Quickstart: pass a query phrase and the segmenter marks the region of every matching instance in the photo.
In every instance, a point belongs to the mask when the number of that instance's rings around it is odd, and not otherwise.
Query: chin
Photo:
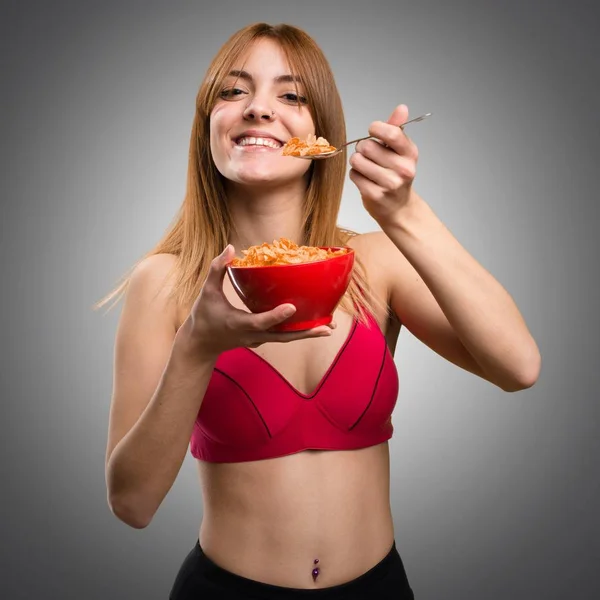
[[[263,175],[262,177],[257,175],[251,176],[238,176],[232,177],[232,181],[239,185],[258,187],[269,187],[286,184],[289,180],[280,177]]]
[[[251,185],[272,185],[290,183],[296,180],[302,179],[305,173],[291,172],[285,172],[285,170],[271,168],[258,168],[254,166],[251,168],[248,167],[234,170],[225,176],[238,184]]]

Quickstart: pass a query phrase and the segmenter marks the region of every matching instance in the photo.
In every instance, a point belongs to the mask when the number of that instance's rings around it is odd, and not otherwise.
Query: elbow
[[[135,529],[144,529],[151,523],[154,513],[142,510],[142,504],[123,497],[119,495],[109,492],[107,500],[112,514],[125,524]]]
[[[144,529],[150,524],[158,507],[153,508],[149,505],[148,496],[136,485],[132,485],[129,477],[117,469],[113,460],[109,460],[106,465],[105,475],[106,479],[107,500],[108,506],[113,515],[122,522],[135,529]]]
[[[521,360],[518,366],[507,380],[500,387],[506,392],[519,392],[533,387],[538,380],[541,370],[541,356],[539,351],[536,347],[525,359]]]

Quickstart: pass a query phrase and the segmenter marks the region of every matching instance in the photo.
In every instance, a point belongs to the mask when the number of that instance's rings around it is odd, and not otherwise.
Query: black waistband
[[[208,578],[213,584],[223,587],[223,591],[228,591],[250,594],[255,594],[259,597],[271,600],[282,598],[317,598],[321,600],[337,598],[343,593],[358,593],[363,590],[366,592],[372,589],[373,584],[387,575],[392,569],[405,571],[401,559],[394,542],[388,553],[380,562],[364,573],[351,581],[330,587],[314,589],[304,589],[284,587],[260,582],[237,575],[219,566],[206,556],[198,541],[194,550],[200,560],[204,577]]]

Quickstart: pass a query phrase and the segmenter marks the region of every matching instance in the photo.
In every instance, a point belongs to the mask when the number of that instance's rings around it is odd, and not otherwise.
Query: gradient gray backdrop
[[[349,138],[363,136],[371,120],[387,118],[397,103],[407,103],[413,116],[432,110],[434,117],[410,128],[421,153],[416,187],[465,246],[514,296],[543,351],[542,377],[533,389],[510,396],[446,363],[404,331],[396,354],[402,388],[395,416],[392,492],[397,541],[418,600],[463,598],[482,600],[590,599],[599,597],[599,374],[598,201],[600,85],[598,18],[592,2],[339,2],[220,1],[212,5],[202,2],[3,2],[1,18],[1,137],[2,385],[0,598],[8,600],[47,598],[86,600],[165,599],[181,560],[194,543],[202,508],[193,460],[187,459],[177,482],[149,528],[132,530],[111,515],[105,500],[104,455],[112,373],[112,348],[119,310],[104,316],[89,309],[136,259],[157,242],[174,215],[183,197],[189,136],[196,91],[212,56],[231,33],[252,21],[290,22],[308,30],[324,48],[336,73],[347,116]],[[374,228],[349,180],[340,221],[361,232]]]

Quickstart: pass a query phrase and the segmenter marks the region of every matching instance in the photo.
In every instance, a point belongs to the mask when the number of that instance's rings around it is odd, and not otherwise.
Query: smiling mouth
[[[262,148],[279,149],[284,145],[280,142],[272,138],[267,138],[247,136],[235,140],[235,145],[238,147],[247,147]]]

